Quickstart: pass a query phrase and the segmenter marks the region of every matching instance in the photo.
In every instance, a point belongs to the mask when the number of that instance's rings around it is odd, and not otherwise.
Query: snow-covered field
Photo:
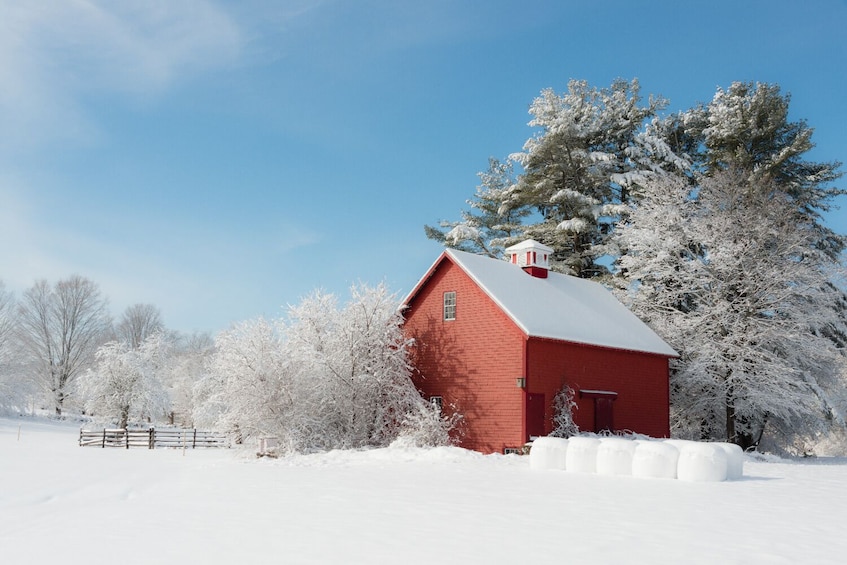
[[[847,459],[745,461],[743,480],[707,484],[529,469],[529,457],[481,455],[451,447],[426,450],[402,448],[330,453],[260,461],[232,450],[202,451],[79,448],[76,425],[32,418],[0,418],[0,563],[165,563],[403,563],[844,563],[847,558]]]

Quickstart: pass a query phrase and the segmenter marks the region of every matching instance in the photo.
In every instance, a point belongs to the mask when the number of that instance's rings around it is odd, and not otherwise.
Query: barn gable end
[[[452,250],[445,250],[405,300],[405,332],[414,339],[413,358],[417,371],[415,382],[425,397],[438,399],[446,411],[454,408],[464,416],[462,447],[494,453],[521,446],[533,436],[552,432],[554,395],[567,385],[578,392],[575,420],[582,430],[594,430],[597,418],[607,423],[614,416],[614,427],[656,436],[669,435],[668,359],[676,353],[599,284],[555,273],[540,277],[536,241],[515,251],[515,264]],[[517,261],[522,255],[527,265]]]
[[[407,304],[404,327],[407,334],[416,339],[412,349],[416,385],[426,398],[440,397],[443,408],[447,412],[454,408],[464,416],[462,428],[464,447],[485,452],[501,452],[505,447],[522,444],[522,390],[516,387],[516,376],[523,376],[523,333],[460,268],[446,258],[431,275],[426,284]],[[455,292],[455,320],[445,320],[443,314],[443,295],[448,292]]]

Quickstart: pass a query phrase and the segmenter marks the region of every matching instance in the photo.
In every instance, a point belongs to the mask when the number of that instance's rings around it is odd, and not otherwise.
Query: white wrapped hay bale
[[[690,440],[676,439],[665,439],[661,442],[673,446],[681,451],[686,445],[697,444],[698,442]]]
[[[681,448],[677,468],[677,476],[679,480],[702,482],[719,482],[727,479],[727,456],[725,450],[715,444],[690,442]]]
[[[636,448],[636,442],[626,439],[609,437],[607,438],[602,438],[597,449],[596,462],[596,473],[604,475],[631,475],[633,458]]]
[[[737,480],[741,478],[743,474],[744,453],[740,446],[732,443],[720,442],[715,444],[724,450],[727,456],[727,480]]]
[[[548,469],[565,470],[566,466],[566,454],[568,446],[568,439],[553,437],[539,437],[534,440],[529,454],[530,469]]]
[[[592,473],[596,473],[596,465],[597,451],[601,441],[596,438],[590,437],[573,437],[568,439],[568,446],[566,456],[566,470],[575,472]]]
[[[667,442],[653,441],[637,442],[632,462],[632,475],[636,477],[645,478],[676,479],[677,475],[677,468],[679,456],[679,449],[673,444]]]

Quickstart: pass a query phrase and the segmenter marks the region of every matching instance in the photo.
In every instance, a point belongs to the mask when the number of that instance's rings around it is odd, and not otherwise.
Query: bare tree
[[[19,307],[19,335],[28,370],[33,379],[49,397],[57,415],[61,414],[66,400],[72,393],[72,386],[77,377],[92,364],[95,352],[109,332],[111,324],[107,300],[103,298],[97,285],[90,280],[76,274],[51,286],[46,280],[38,281],[23,294]]]
[[[19,357],[13,341],[16,322],[16,304],[14,295],[5,289],[4,285],[0,280],[0,412],[15,409],[19,411],[26,403],[26,398],[31,391],[28,383],[21,380],[17,372]]]
[[[6,357],[9,353],[10,345],[15,320],[14,311],[15,303],[13,293],[6,291],[4,283],[0,280],[0,365],[2,365]]]
[[[116,332],[118,339],[126,343],[133,349],[138,349],[147,338],[163,330],[164,326],[159,309],[152,304],[134,304],[126,309],[122,315],[116,327]]]

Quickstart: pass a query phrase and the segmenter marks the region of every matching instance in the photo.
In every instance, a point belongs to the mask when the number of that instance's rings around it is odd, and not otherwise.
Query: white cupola
[[[534,277],[543,278],[547,278],[549,269],[549,259],[553,251],[553,249],[532,239],[529,239],[505,249],[507,255],[510,262],[519,266],[526,272]]]

